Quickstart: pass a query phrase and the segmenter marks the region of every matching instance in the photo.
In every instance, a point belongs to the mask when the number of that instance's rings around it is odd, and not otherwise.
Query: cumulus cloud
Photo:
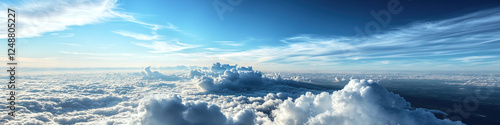
[[[271,89],[268,87],[276,87],[282,85],[290,86],[295,87],[302,87],[306,88],[315,86],[312,85],[292,80],[288,80],[282,79],[278,76],[277,78],[269,78],[264,76],[261,72],[252,70],[252,67],[239,67],[236,65],[222,64],[218,63],[214,63],[209,70],[203,70],[199,69],[190,71],[190,76],[193,77],[198,76],[199,86],[207,91],[227,91],[225,90],[234,91],[256,90],[265,89]]]
[[[166,81],[176,81],[182,79],[178,76],[174,75],[165,75],[161,73],[160,73],[157,71],[151,71],[150,69],[151,67],[149,66],[145,68],[145,73],[143,79],[158,79]]]
[[[237,67],[237,64],[233,66],[232,66],[229,64],[221,64],[218,62],[216,63],[214,63],[211,67],[210,69],[211,71],[220,73],[226,71],[228,69],[232,69]]]
[[[254,125],[252,124],[293,125],[311,124],[318,125],[345,124],[372,124],[381,125],[390,124],[421,125],[419,124],[453,125],[464,124],[458,121],[451,121],[447,119],[439,119],[435,117],[433,113],[437,111],[411,107],[411,104],[402,97],[387,90],[372,80],[361,80],[353,79],[341,90],[330,92],[323,92],[319,94],[315,94],[308,92],[295,99],[284,93],[270,93],[263,97],[249,97],[241,96],[230,99],[220,98],[226,101],[235,102],[236,104],[223,104],[230,107],[236,107],[233,105],[245,105],[250,104],[251,109],[243,109],[234,114],[224,114],[219,106],[199,101],[183,101],[180,97],[176,96],[170,95],[163,99],[152,99],[142,104],[145,112],[140,123],[153,125],[166,123],[175,124],[217,124],[221,125],[236,124]],[[212,77],[201,77],[209,79]]]
[[[217,92],[218,91],[251,91],[260,90],[269,92],[280,91],[292,92],[294,91],[298,92],[302,90],[293,89],[289,89],[290,87],[295,88],[314,89],[310,91],[319,90],[325,90],[330,88],[327,86],[322,86],[314,84],[311,84],[309,79],[302,77],[282,78],[278,75],[273,77],[269,77],[264,75],[259,71],[254,71],[251,66],[247,67],[226,64],[214,63],[209,70],[205,70],[199,69],[195,70],[191,70],[190,77],[197,78],[200,87],[207,91]]]
[[[221,111],[220,107],[203,102],[198,101],[194,102],[189,101],[184,103],[178,96],[171,95],[164,99],[152,99],[144,104],[145,114],[142,119],[141,123],[145,125],[253,125],[256,117],[252,110],[243,110],[236,114],[234,118],[225,116]]]
[[[191,78],[203,76],[204,75],[203,71],[199,69],[194,69],[196,70],[191,70],[189,74],[187,75],[190,76]]]
[[[194,76],[204,76],[199,79],[199,86],[208,91],[225,90],[230,90],[251,89],[255,86],[258,86],[264,83],[261,72],[251,70],[247,70],[252,68],[250,67],[244,67],[241,71],[237,70],[237,65],[222,64],[218,63],[214,63],[211,67],[209,71],[203,71],[203,75],[200,69],[191,71],[190,75]]]
[[[325,92],[318,94],[307,93],[294,100],[289,98],[279,105],[277,109],[272,111],[275,123],[281,125],[300,125],[304,124],[325,125],[338,124],[343,125],[360,124],[358,125],[366,124],[383,125],[390,124],[415,125],[430,124],[443,125],[447,124],[451,125],[464,124],[460,122],[453,122],[447,119],[443,120],[437,118],[429,111],[422,109],[412,109],[411,105],[398,95],[388,91],[377,83],[370,80],[352,80],[341,90],[330,93]]]
[[[234,118],[233,116],[233,121],[235,125],[254,125],[255,120],[257,116],[255,114],[252,110],[246,109],[245,109],[241,111],[236,114]]]

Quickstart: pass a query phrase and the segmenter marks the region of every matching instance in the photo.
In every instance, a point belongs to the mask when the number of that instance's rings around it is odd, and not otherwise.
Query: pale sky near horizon
[[[286,69],[309,70],[480,70],[499,71],[500,67],[500,13],[500,1],[452,1],[431,1],[381,0],[366,2],[357,1],[321,0],[315,1],[289,0],[253,1],[248,0],[234,1],[219,0],[191,1],[159,0],[155,1],[109,0],[85,0],[81,1],[45,0],[40,1],[30,0],[8,0],[0,2],[2,8],[0,12],[7,15],[6,8],[15,8],[17,16],[17,45],[17,58],[21,67],[132,67],[185,65],[190,66],[208,66],[216,62],[254,67],[263,70],[268,69],[281,70]],[[6,16],[0,16],[0,23],[6,27]],[[1,29],[1,40],[5,41],[6,31]],[[6,45],[0,47],[3,51],[7,49]]]

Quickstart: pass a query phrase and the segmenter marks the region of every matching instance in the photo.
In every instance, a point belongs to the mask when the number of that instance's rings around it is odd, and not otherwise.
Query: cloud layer
[[[208,67],[203,67],[180,74],[168,75],[146,68],[146,72],[61,74],[26,75],[22,78],[25,82],[22,90],[18,90],[21,98],[16,108],[19,112],[19,118],[15,119],[7,116],[2,116],[0,122],[8,124],[148,124],[152,125],[175,124],[182,124],[251,125],[255,124],[262,125],[343,124],[438,124],[464,124],[444,119],[436,118],[435,113],[442,115],[441,111],[418,108],[413,107],[402,97],[389,91],[373,80],[358,80],[354,78],[393,79],[404,79],[410,83],[397,83],[411,87],[415,86],[419,87],[434,83],[408,84],[420,82],[414,78],[422,78],[423,82],[431,80],[456,81],[467,80],[479,83],[499,81],[494,77],[488,79],[488,75],[499,75],[490,73],[455,74],[435,73],[396,72],[379,73],[362,72],[332,73],[293,73],[289,72],[273,73],[265,73],[254,71],[253,67],[244,67],[233,65],[216,63]],[[334,85],[341,86],[339,90],[327,88]],[[318,87],[322,79],[330,82]],[[474,81],[475,78],[487,79],[490,81]],[[212,86],[203,87],[203,81]],[[0,98],[7,98],[4,94]],[[0,111],[7,111],[3,107]],[[5,82],[9,79],[0,79]],[[352,80],[347,83],[348,78]]]
[[[260,124],[295,125],[310,124],[319,125],[342,124],[378,124],[382,125],[389,124],[406,124],[411,125],[430,124],[451,125],[464,124],[460,122],[454,122],[447,119],[437,119],[432,112],[426,109],[416,108],[411,107],[410,103],[400,96],[389,91],[372,80],[363,80],[353,79],[340,90],[331,92],[323,92],[316,94],[307,91],[319,92],[309,87],[308,83],[303,83],[292,80],[283,80],[279,75],[275,78],[270,78],[263,76],[259,71],[253,71],[252,67],[240,67],[233,65],[216,63],[211,66],[210,70],[191,70],[188,77],[199,80],[198,86],[209,92],[214,92],[222,94],[235,93],[248,91],[253,92],[263,92],[259,90],[278,90],[283,93],[276,94],[270,93],[261,99],[249,98],[242,102],[246,104],[260,102],[252,106],[251,110],[246,110],[248,113],[245,121],[251,121]],[[146,108],[150,107],[145,118],[148,124],[156,124],[161,122],[177,124],[195,124],[202,122],[205,124],[232,124],[230,117],[222,114],[219,107],[214,107],[204,102],[183,102],[178,96],[173,96],[168,99],[159,101],[155,100],[150,104],[146,104]],[[197,111],[200,116],[190,116],[195,118],[190,120],[188,115],[191,108],[201,110]],[[300,90],[307,93],[301,95],[295,96],[294,90]],[[204,120],[210,119],[219,121],[201,121],[197,119],[199,117],[208,117]],[[166,114],[161,114],[152,109],[161,109],[158,111],[168,113]],[[170,111],[173,109],[182,109],[179,111]],[[150,106],[152,105],[163,105],[161,106]],[[162,117],[157,118],[155,114]],[[171,109],[168,107],[177,107]],[[176,120],[167,120],[171,118]]]

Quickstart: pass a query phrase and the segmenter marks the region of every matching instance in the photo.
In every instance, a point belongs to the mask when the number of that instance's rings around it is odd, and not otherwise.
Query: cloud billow
[[[144,75],[143,79],[158,79],[166,81],[176,81],[181,79],[181,77],[174,75],[167,75],[160,73],[157,71],[151,71],[150,68],[152,67],[147,67],[146,66]]]
[[[442,120],[435,117],[433,113],[421,108],[413,109],[410,104],[403,98],[398,95],[388,91],[377,83],[370,80],[361,80],[353,79],[341,90],[330,93],[325,92],[318,94],[307,93],[294,100],[288,99],[279,105],[277,109],[272,111],[274,118],[274,123],[282,125],[300,125],[304,124],[319,125],[329,125],[333,124],[348,125],[352,124],[357,125],[371,124],[376,125],[396,124],[409,125],[458,125],[464,123],[458,122],[453,122],[447,119]]]
[[[252,125],[256,124],[265,125],[330,125],[334,124],[345,125],[363,125],[367,124],[380,125],[392,124],[413,125],[462,125],[463,123],[459,121],[451,121],[447,119],[439,119],[434,116],[433,112],[426,109],[410,107],[412,105],[402,97],[389,91],[372,80],[363,80],[353,79],[341,90],[335,91],[331,93],[325,92],[319,94],[315,94],[308,92],[295,99],[287,98],[282,93],[276,94],[270,93],[263,98],[243,97],[234,98],[233,102],[254,103],[250,108],[240,110],[234,115],[222,113],[222,109],[218,106],[206,102],[198,101],[183,101],[180,97],[173,95],[169,95],[164,99],[153,98],[143,103],[138,108],[144,112],[141,123],[147,125]]]
[[[276,87],[280,85],[288,85],[292,87],[298,87],[300,86],[293,86],[301,84],[301,82],[290,80],[286,80],[279,78],[269,78],[263,75],[261,72],[252,70],[252,67],[238,67],[237,65],[231,66],[233,65],[216,63],[208,70],[200,70],[202,69],[195,70],[191,70],[190,77],[198,78],[199,83],[198,85],[202,88],[207,91],[225,91],[227,90],[232,91],[257,90]],[[307,85],[303,87],[307,87]]]
[[[235,115],[235,117],[233,118],[225,116],[221,111],[220,107],[203,102],[198,101],[194,102],[189,101],[184,103],[180,98],[174,95],[171,95],[164,99],[152,99],[148,101],[143,105],[146,113],[141,122],[141,124],[148,125],[253,125],[256,117],[252,110],[243,110]]]

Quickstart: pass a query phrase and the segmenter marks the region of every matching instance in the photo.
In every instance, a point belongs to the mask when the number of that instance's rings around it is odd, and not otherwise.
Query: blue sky
[[[500,62],[499,52],[500,28],[500,1],[491,1],[470,2],[464,1],[418,1],[398,0],[356,1],[320,0],[316,1],[294,0],[253,1],[247,0],[236,1],[216,0],[192,1],[162,0],[151,1],[113,0],[86,0],[77,2],[58,0],[49,1],[11,0],[0,4],[4,8],[10,7],[17,9],[18,19],[18,59],[22,67],[135,67],[158,66],[195,65],[205,66],[217,62],[253,66],[260,69],[269,70],[491,70],[498,71]],[[0,17],[4,26],[7,17]],[[6,13],[6,9],[2,9],[1,13]]]

